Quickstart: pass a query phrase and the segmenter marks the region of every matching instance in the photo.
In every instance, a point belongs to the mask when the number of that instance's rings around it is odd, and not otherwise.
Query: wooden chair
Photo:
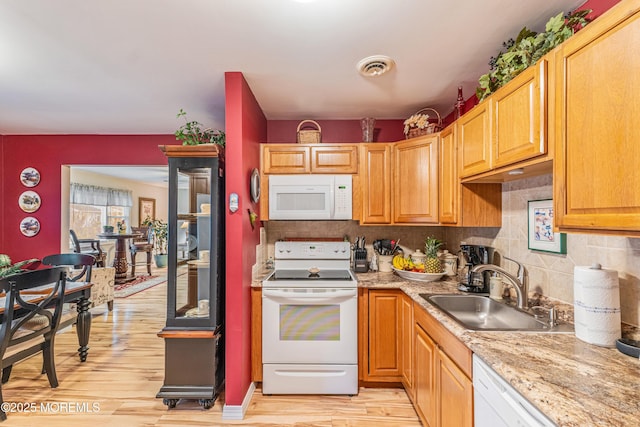
[[[95,258],[95,262],[97,267],[105,267],[106,253],[103,252],[100,246],[100,241],[97,239],[78,239],[77,235],[74,230],[69,230],[69,231],[73,245],[74,252],[79,253],[93,255]]]
[[[132,276],[135,276],[136,258],[137,253],[141,252],[146,253],[146,265],[148,274],[151,275],[151,265],[153,246],[153,236],[150,231],[150,227],[131,227],[132,234],[138,234],[141,236],[132,239],[130,246],[132,272]]]
[[[4,292],[2,320],[0,327],[0,367],[2,371],[2,383],[8,381],[12,368],[15,363],[42,352],[44,361],[44,369],[46,373],[51,387],[56,388],[58,384],[55,368],[54,353],[54,340],[60,321],[66,284],[66,275],[65,268],[55,266],[55,268],[30,271],[0,279],[0,291]],[[51,291],[45,295],[38,293],[28,293],[35,288],[49,285],[53,285]],[[40,327],[32,329],[28,329],[23,326],[38,317]],[[6,414],[2,409],[2,387],[0,383],[0,420],[6,420]],[[29,302],[39,298],[40,302]]]

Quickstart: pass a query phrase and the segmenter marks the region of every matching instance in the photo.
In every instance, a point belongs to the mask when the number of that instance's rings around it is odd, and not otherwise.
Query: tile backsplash
[[[445,241],[447,250],[456,253],[461,242],[493,246],[500,255],[515,259],[523,263],[528,271],[530,290],[552,298],[573,304],[573,267],[599,263],[605,268],[618,270],[620,282],[621,312],[623,322],[640,327],[640,239],[589,234],[567,234],[567,254],[564,255],[528,250],[527,207],[529,200],[552,199],[552,179],[551,174],[504,183],[502,193],[503,219],[501,228],[465,228],[430,226],[361,226],[355,221],[265,221],[266,247],[262,244],[260,250],[263,261],[273,254],[273,245],[276,240],[288,238],[302,238],[349,237],[352,243],[357,236],[365,236],[370,257],[372,241],[378,239],[400,239],[400,246],[411,253],[416,249],[423,249],[425,236],[431,235]],[[513,263],[502,260],[500,265],[515,273],[516,269]]]
[[[546,296],[573,304],[573,267],[599,263],[605,268],[618,270],[620,285],[621,313],[623,322],[638,326],[640,322],[640,239],[590,234],[567,234],[567,255],[528,250],[528,216],[527,209],[529,200],[552,199],[552,175],[544,175],[503,184],[503,227],[496,229],[470,228],[445,228],[445,238],[450,245],[458,245],[463,241],[472,244],[482,244],[494,247],[501,255],[518,260],[524,264],[528,272],[530,289]],[[516,269],[513,263],[503,260],[501,265],[514,273]]]

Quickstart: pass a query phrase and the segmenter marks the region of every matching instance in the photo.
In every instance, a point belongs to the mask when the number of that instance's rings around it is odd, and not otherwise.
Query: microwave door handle
[[[330,190],[329,194],[330,202],[330,217],[331,219],[335,218],[335,178],[332,177],[331,180]]]

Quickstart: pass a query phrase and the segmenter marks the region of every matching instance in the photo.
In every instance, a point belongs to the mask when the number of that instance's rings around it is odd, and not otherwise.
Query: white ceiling
[[[224,71],[242,71],[268,119],[349,119],[367,117],[401,119],[426,106],[434,107],[444,115],[451,111],[459,85],[463,85],[465,98],[473,94],[479,76],[488,71],[488,59],[499,51],[503,41],[515,36],[523,26],[540,31],[550,16],[578,7],[585,0],[306,0],[23,0],[0,0],[0,134],[171,134],[182,123],[174,117],[180,108],[186,109],[189,118],[217,128],[224,128]],[[396,69],[375,79],[358,75],[356,65],[364,56],[386,54],[396,61]]]

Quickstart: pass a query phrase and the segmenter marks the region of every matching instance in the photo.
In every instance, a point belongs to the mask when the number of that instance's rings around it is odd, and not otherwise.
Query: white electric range
[[[350,242],[296,242],[275,242],[275,270],[263,282],[262,300],[263,304],[262,332],[263,342],[263,394],[358,394],[357,343],[357,282],[350,268]]]

